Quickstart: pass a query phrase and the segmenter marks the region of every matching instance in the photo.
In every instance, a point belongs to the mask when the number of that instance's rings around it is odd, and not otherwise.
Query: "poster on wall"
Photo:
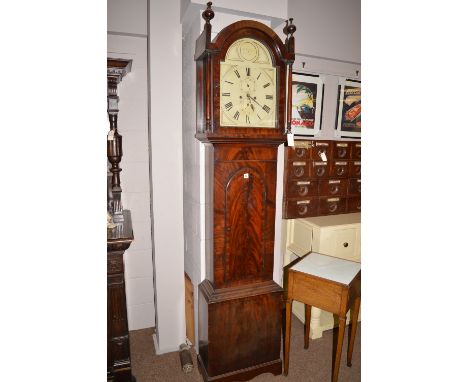
[[[320,132],[324,89],[323,80],[320,76],[293,72],[292,75],[292,91],[291,130],[294,135],[316,135]]]
[[[361,138],[361,85],[360,81],[351,80],[343,78],[340,78],[339,82],[337,106],[336,130],[336,134],[338,137],[342,137]]]

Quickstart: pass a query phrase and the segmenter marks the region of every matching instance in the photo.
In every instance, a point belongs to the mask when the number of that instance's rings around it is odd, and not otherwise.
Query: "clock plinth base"
[[[197,359],[200,373],[202,375],[204,382],[213,382],[211,381],[222,382],[247,381],[261,374],[268,373],[275,375],[280,375],[282,372],[282,361],[281,359],[241,370],[230,373],[225,374],[212,377],[208,376],[203,364],[202,358],[198,355]]]
[[[281,335],[281,314],[283,289],[272,280],[234,287],[215,289],[210,281],[204,280],[199,286],[199,368],[205,382],[210,381],[246,381],[262,373],[282,374],[282,363],[280,357]]]

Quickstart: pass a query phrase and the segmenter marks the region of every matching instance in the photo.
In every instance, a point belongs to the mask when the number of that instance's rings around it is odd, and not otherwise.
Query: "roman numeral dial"
[[[220,86],[219,90],[220,108],[220,127],[230,127],[271,128],[276,128],[276,68],[266,65],[246,62],[233,64],[221,62],[220,69]]]

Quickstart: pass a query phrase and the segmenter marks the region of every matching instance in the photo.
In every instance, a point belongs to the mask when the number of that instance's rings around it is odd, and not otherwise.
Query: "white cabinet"
[[[313,250],[315,252],[358,262],[361,261],[361,253],[360,233],[361,235],[360,213],[347,214],[315,217],[303,219],[291,219],[287,220],[286,248],[284,262],[284,266],[299,256],[300,257]],[[313,307],[311,317],[311,338],[313,339],[322,337],[322,331],[334,328],[335,323],[332,314]],[[304,307],[303,303],[293,302],[293,313],[304,323]]]

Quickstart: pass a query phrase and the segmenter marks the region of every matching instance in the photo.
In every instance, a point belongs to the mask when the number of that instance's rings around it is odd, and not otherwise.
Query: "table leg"
[[[289,358],[290,346],[291,324],[292,304],[292,300],[287,300],[286,303],[285,310],[286,316],[284,346],[284,351],[283,355],[284,361],[284,369],[283,373],[286,377],[288,375],[289,367]]]
[[[340,364],[343,341],[346,323],[346,315],[339,317],[339,321],[338,336],[336,343],[336,349],[335,356],[333,361],[332,374],[332,382],[337,382],[338,380],[338,376]]]
[[[356,332],[360,306],[360,297],[356,297],[354,301],[351,310],[351,315],[350,326],[348,330],[348,338],[347,361],[347,366],[350,367],[352,366],[352,357],[353,351]]]
[[[304,337],[304,349],[308,349],[309,347],[310,324],[311,320],[311,311],[312,307],[310,305],[304,304],[305,310],[305,325],[304,330],[305,328]]]

